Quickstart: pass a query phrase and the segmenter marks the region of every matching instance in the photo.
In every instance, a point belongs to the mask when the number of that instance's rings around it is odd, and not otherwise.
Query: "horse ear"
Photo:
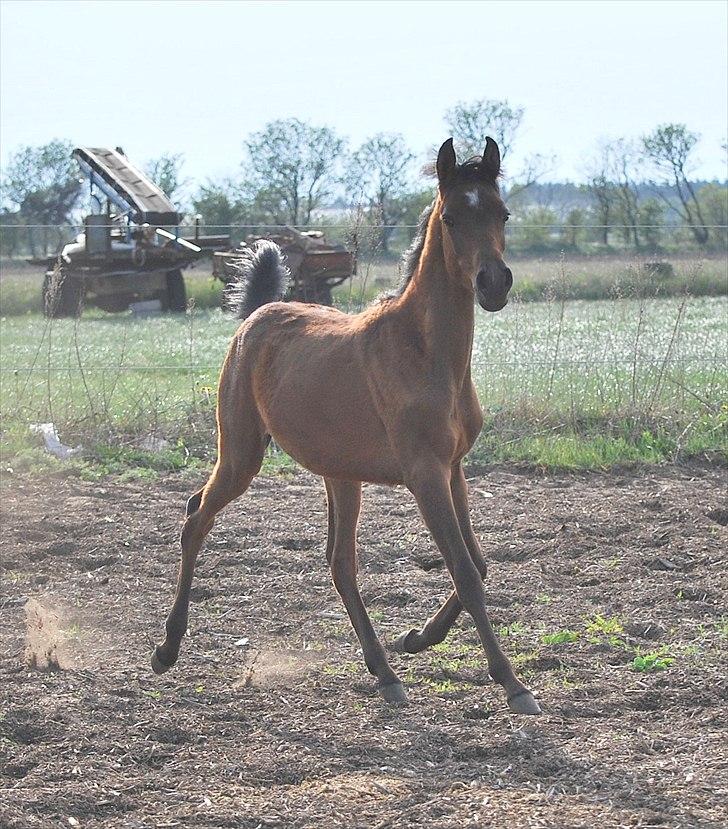
[[[453,139],[449,138],[441,145],[437,158],[436,167],[438,179],[440,184],[444,184],[452,175],[455,171],[457,165],[456,156],[453,144]]]
[[[501,160],[499,148],[495,140],[487,136],[485,148],[482,158],[482,170],[486,177],[493,180],[497,178],[500,172]]]

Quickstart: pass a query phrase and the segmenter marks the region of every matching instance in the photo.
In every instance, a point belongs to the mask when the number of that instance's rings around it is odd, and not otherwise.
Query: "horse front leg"
[[[425,522],[445,561],[452,578],[459,603],[472,617],[485,651],[491,677],[505,689],[509,706],[513,712],[524,714],[539,714],[540,709],[533,695],[516,676],[508,659],[501,649],[487,615],[484,590],[480,573],[474,562],[466,545],[460,525],[451,488],[451,470],[434,460],[429,463],[419,462],[407,477],[407,485],[415,497]]]
[[[389,702],[397,703],[406,701],[406,695],[401,682],[388,663],[385,651],[377,637],[360,594],[357,583],[356,534],[361,501],[361,483],[326,479],[329,514],[332,518],[329,523],[329,533],[333,532],[333,542],[330,537],[327,547],[334,585],[344,604],[361,646],[367,668],[378,679],[377,688],[382,697]]]
[[[435,614],[427,620],[421,631],[414,628],[401,634],[392,644],[392,649],[397,652],[415,654],[444,641],[463,609],[455,589],[453,590],[445,602]],[[461,532],[471,558],[484,582],[487,574],[487,564],[473,530],[469,512],[467,484],[461,462],[453,466],[450,485],[453,502]]]

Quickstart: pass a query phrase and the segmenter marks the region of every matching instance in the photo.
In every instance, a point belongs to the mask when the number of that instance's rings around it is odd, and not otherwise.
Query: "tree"
[[[703,246],[708,240],[709,233],[695,189],[689,179],[692,152],[699,140],[699,135],[689,131],[684,124],[672,123],[659,126],[650,134],[643,137],[642,143],[645,156],[651,161],[664,182],[673,184],[680,206],[671,205],[688,225],[696,241]]]
[[[486,136],[490,135],[498,142],[502,162],[512,152],[524,114],[524,107],[513,107],[507,100],[487,99],[480,99],[469,103],[460,102],[445,112],[445,122],[453,138],[456,149],[462,159],[482,154]],[[521,171],[516,175],[511,177],[511,184],[508,193],[504,194],[507,199],[527,188],[546,172],[550,161],[538,153],[527,158]]]
[[[167,196],[173,203],[177,203],[182,197],[182,190],[188,184],[188,180],[182,178],[181,172],[184,161],[184,155],[179,154],[163,154],[150,160],[145,167],[145,172],[149,177]]]
[[[20,251],[22,240],[21,236],[24,235],[23,220],[21,214],[17,211],[7,211],[0,209],[0,256],[10,258],[12,258]]]
[[[572,250],[577,250],[581,239],[583,226],[585,223],[585,211],[578,207],[570,209],[566,217],[566,220],[561,232],[563,244]]]
[[[523,119],[524,111],[523,107],[512,107],[507,100],[481,99],[468,103],[460,102],[446,112],[445,120],[453,138],[456,149],[460,157],[466,158],[482,154],[486,136],[489,135],[495,139],[499,146],[502,161],[504,161],[513,147],[516,135]]]
[[[426,186],[411,191],[404,195],[401,200],[402,214],[400,220],[407,230],[406,239],[408,245],[411,242],[415,235],[419,219],[424,209],[430,205],[435,197],[435,188]]]
[[[615,185],[611,178],[611,157],[608,144],[602,143],[596,155],[588,165],[586,171],[587,189],[592,198],[594,215],[599,228],[600,240],[605,247],[609,245],[610,224],[614,221],[617,210],[617,198]]]
[[[555,212],[549,208],[536,206],[525,209],[519,214],[518,221],[514,223],[512,240],[515,247],[532,252],[543,252],[553,247],[555,241],[553,235],[559,224],[559,219]]]
[[[221,234],[227,232],[235,225],[246,221],[248,212],[247,207],[241,199],[233,184],[228,179],[218,183],[209,181],[201,186],[192,201],[194,212],[201,216],[206,233],[215,234]]]
[[[313,211],[329,197],[338,178],[337,166],[345,143],[329,128],[311,126],[297,119],[271,121],[261,131],[254,133],[245,141],[246,157],[244,164],[244,192],[257,212],[264,218],[277,224],[306,225],[310,223]]]
[[[52,226],[56,226],[59,242],[62,237],[60,225],[70,222],[70,214],[79,196],[81,185],[78,168],[71,155],[73,147],[69,142],[55,139],[44,145],[22,147],[10,157],[2,184],[3,201],[16,206],[23,219],[30,225],[40,226],[44,252],[48,250],[48,232]],[[35,255],[36,238],[31,226],[28,237],[32,255]]]
[[[618,218],[622,225],[622,231],[625,242],[632,240],[635,248],[639,249],[641,244],[640,237],[640,222],[638,198],[638,193],[633,174],[639,162],[639,152],[634,142],[624,138],[620,138],[613,141],[610,147],[612,178],[614,182],[617,201]]]
[[[728,252],[728,188],[725,184],[709,183],[701,187],[697,195],[702,214],[706,220],[707,224],[711,226],[711,240],[714,245],[725,253]]]
[[[642,239],[644,243],[649,249],[654,251],[659,247],[664,223],[664,206],[661,202],[654,198],[648,198],[640,203],[638,210],[638,215],[641,231]]]
[[[408,172],[415,157],[408,148],[402,135],[397,133],[378,133],[364,142],[348,161],[345,177],[346,188],[355,204],[368,207],[372,218],[380,226],[379,241],[382,250],[388,253],[388,243],[396,224],[402,217],[407,208],[405,201],[408,188]]]
[[[603,223],[607,225],[613,218],[619,225],[625,243],[632,243],[637,250],[641,247],[638,191],[634,176],[640,160],[639,149],[633,141],[625,138],[618,138],[608,141],[602,141],[599,154],[590,183],[592,192],[597,202],[598,210],[610,218]]]

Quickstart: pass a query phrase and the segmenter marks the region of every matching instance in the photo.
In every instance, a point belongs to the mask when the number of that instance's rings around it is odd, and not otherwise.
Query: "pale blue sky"
[[[58,136],[85,145],[120,146],[138,163],[164,151],[183,152],[187,175],[200,179],[235,173],[240,162],[243,136],[274,118],[294,116],[336,129],[356,144],[377,131],[400,131],[419,153],[447,138],[442,113],[455,102],[482,97],[505,98],[526,108],[526,114],[511,168],[526,154],[540,151],[557,157],[550,179],[579,178],[600,136],[636,136],[665,121],[681,121],[702,134],[697,175],[708,178],[727,176],[723,143],[728,132],[728,5],[724,0],[629,2],[377,2],[184,2],[3,0],[1,4],[0,155],[3,161],[18,145],[41,143]]]

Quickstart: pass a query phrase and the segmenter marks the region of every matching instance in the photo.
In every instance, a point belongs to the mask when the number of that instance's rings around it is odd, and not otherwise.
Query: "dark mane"
[[[402,295],[411,280],[419,262],[424,246],[427,228],[435,205],[435,200],[420,213],[415,234],[411,243],[402,256],[400,281],[396,288],[387,292],[380,297],[380,302],[396,298]]]

